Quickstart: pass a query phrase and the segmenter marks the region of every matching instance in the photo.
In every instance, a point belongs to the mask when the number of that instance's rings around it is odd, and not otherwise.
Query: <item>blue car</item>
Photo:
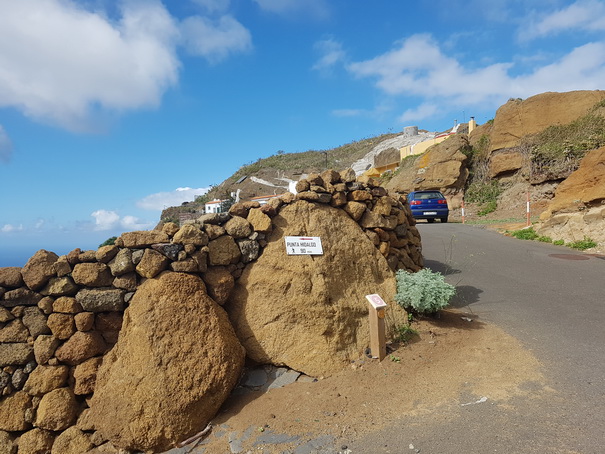
[[[442,223],[448,221],[449,210],[446,198],[444,196],[441,192],[433,190],[428,190],[426,191],[415,191],[408,194],[407,199],[411,208],[412,214],[415,219],[425,219],[430,223],[434,222],[435,219],[440,219]]]

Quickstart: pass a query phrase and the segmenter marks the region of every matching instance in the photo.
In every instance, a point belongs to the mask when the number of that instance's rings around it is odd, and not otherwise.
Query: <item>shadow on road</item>
[[[451,305],[453,307],[459,308],[467,306],[471,304],[479,301],[479,295],[484,291],[480,289],[472,286],[464,285],[456,286],[456,295],[452,298]]]
[[[450,279],[450,283],[456,287],[456,294],[452,299],[450,306],[457,308],[462,308],[479,301],[479,296],[484,290],[468,285],[458,285]],[[433,271],[438,272],[447,277],[453,275],[460,274],[461,270],[453,268],[449,264],[433,260],[425,260],[425,267]]]
[[[448,264],[441,262],[433,260],[429,260],[425,259],[424,262],[425,267],[433,271],[438,272],[446,276],[454,274],[458,274],[461,273],[461,270],[455,269]]]

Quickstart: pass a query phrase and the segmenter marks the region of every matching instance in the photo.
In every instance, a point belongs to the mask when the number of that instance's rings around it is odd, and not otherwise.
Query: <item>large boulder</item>
[[[117,447],[146,451],[159,451],[167,449],[201,430],[212,418],[237,382],[243,366],[244,352],[223,309],[208,296],[202,280],[198,277],[182,273],[166,272],[157,277],[146,280],[138,289],[125,313],[123,326],[117,344],[106,356],[98,371],[94,394],[90,404],[90,419],[98,431]]]
[[[368,309],[364,295],[378,293],[388,302],[392,301],[395,291],[395,278],[385,259],[357,223],[343,211],[327,206],[298,201],[283,209],[274,219],[274,230],[267,238],[268,243],[259,259],[244,270],[227,304],[227,308],[239,338],[244,345],[248,356],[256,362],[284,365],[312,376],[328,375],[342,369],[350,360],[359,358],[369,344]],[[287,255],[283,237],[301,235],[322,237],[323,255]],[[402,324],[406,314],[395,305],[390,305],[389,321],[399,320]]]
[[[605,98],[605,91],[595,90],[597,91],[574,91],[563,93],[548,92],[531,97],[525,100],[517,99],[511,99],[497,110],[490,134],[491,144],[491,151],[518,146],[524,136],[540,132],[550,126],[567,124],[586,114],[594,105]]]

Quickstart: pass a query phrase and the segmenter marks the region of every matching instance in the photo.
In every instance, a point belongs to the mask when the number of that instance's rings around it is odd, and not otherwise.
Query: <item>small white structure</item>
[[[217,213],[221,212],[221,206],[223,202],[223,200],[216,199],[214,200],[206,203],[205,206],[205,212],[206,214],[211,213]]]

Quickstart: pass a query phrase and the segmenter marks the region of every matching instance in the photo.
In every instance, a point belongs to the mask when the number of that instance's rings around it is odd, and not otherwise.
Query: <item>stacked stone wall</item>
[[[85,452],[106,442],[87,420],[89,402],[94,390],[97,371],[105,355],[117,342],[125,311],[139,284],[166,271],[195,274],[203,280],[209,296],[220,305],[224,304],[246,265],[256,260],[266,245],[266,236],[273,228],[272,220],[283,207],[298,200],[330,205],[343,210],[354,219],[393,269],[419,270],[422,266],[420,238],[405,198],[390,195],[371,178],[358,178],[351,169],[339,173],[332,170],[309,176],[297,183],[297,194],[287,193],[262,206],[255,202],[236,203],[227,213],[207,214],[180,227],[173,223],[168,223],[155,230],[123,233],[113,244],[94,251],[75,250],[62,257],[41,249],[22,267],[0,268],[0,452],[42,452]]]

